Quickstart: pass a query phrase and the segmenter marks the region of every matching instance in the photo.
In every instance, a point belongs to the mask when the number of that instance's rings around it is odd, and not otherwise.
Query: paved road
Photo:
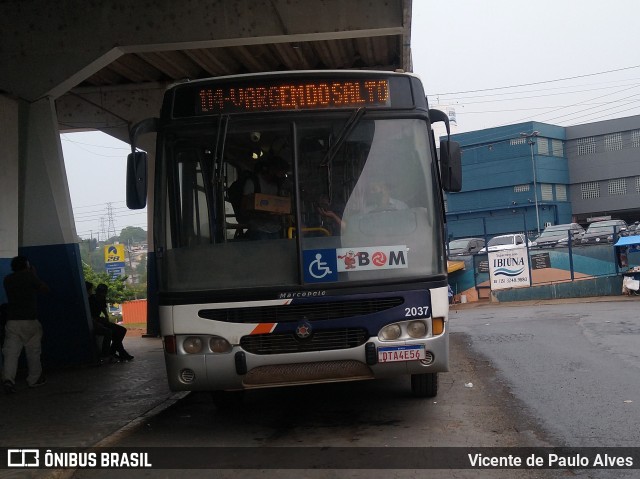
[[[136,356],[135,362],[96,368],[51,372],[47,386],[36,390],[22,389],[17,395],[0,397],[0,443],[13,446],[234,446],[277,447],[300,446],[376,446],[392,448],[434,446],[638,446],[638,345],[639,322],[633,316],[638,301],[612,303],[583,303],[576,305],[464,305],[452,312],[451,372],[441,375],[439,396],[433,400],[413,399],[407,379],[256,391],[249,393],[242,408],[224,411],[216,409],[206,394],[172,395],[167,389],[159,340],[130,338],[127,346]],[[425,478],[552,478],[561,477],[598,478],[639,477],[619,471],[570,470],[548,471],[395,470],[382,468],[374,470],[322,470],[164,471],[64,470],[48,477],[85,479],[92,478],[184,477],[249,478]],[[27,477],[24,471],[1,471],[0,477]],[[36,470],[29,477],[46,477]]]
[[[496,381],[494,371],[469,353],[467,336],[459,333],[451,335],[452,372],[441,375],[439,397],[428,400],[411,398],[408,378],[380,381],[335,384],[256,391],[250,392],[241,407],[228,410],[217,410],[205,393],[192,393],[157,415],[147,417],[139,427],[111,436],[108,445],[136,447],[157,446],[247,446],[284,448],[294,446],[364,447],[483,446],[543,446],[549,444],[505,387]],[[563,477],[565,471],[443,470],[395,470],[375,467],[367,470],[324,469],[320,470],[255,469],[251,470],[188,471],[189,477],[289,479],[308,478],[459,478],[509,478],[537,479]],[[162,477],[173,478],[184,477],[185,471],[133,471],[121,477]],[[77,479],[113,477],[113,471],[77,471],[72,477]]]
[[[638,447],[640,443],[640,320],[638,301],[585,302],[566,304],[546,304],[485,306],[454,311],[452,315],[453,331],[467,335],[474,352],[484,357],[489,365],[498,371],[498,378],[527,409],[555,445],[580,446]],[[619,471],[592,475],[586,477],[640,477],[640,473],[624,476]]]

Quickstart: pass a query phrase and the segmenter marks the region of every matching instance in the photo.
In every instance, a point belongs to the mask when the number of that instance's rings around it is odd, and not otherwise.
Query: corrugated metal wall
[[[136,300],[124,302],[122,305],[122,314],[124,324],[142,323],[146,323],[147,319],[147,299],[142,299],[140,300]]]

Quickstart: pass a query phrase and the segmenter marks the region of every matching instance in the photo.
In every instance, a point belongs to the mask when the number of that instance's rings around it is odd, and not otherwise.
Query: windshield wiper
[[[348,136],[355,127],[364,114],[366,110],[363,106],[354,111],[345,123],[336,140],[329,148],[320,164],[320,167],[325,167],[329,165]]]

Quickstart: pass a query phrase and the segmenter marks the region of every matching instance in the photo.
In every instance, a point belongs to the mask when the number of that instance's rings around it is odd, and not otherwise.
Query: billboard
[[[104,259],[106,272],[113,278],[125,275],[125,249],[123,244],[104,245]]]
[[[489,260],[490,286],[492,290],[528,287],[531,285],[531,278],[527,251],[526,247],[519,247],[519,248],[489,252],[488,256]]]

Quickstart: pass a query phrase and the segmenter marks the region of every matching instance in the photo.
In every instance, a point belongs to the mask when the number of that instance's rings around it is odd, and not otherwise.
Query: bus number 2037
[[[405,308],[405,317],[427,317],[429,312],[429,306],[418,306],[416,307],[409,307]]]

